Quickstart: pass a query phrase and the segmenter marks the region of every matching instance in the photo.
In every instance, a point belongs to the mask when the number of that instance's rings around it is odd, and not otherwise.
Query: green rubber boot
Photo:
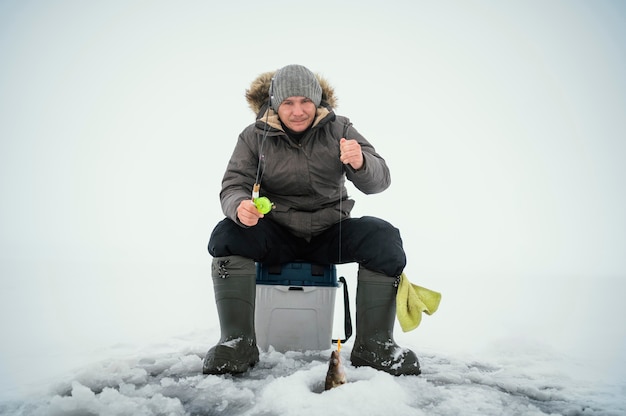
[[[244,372],[259,362],[259,351],[257,347],[254,323],[254,317],[256,293],[256,272],[253,260],[238,256],[214,258],[212,264],[212,274],[216,303],[219,317],[221,332],[221,337],[218,343],[207,352],[203,365],[203,374],[235,374]]]
[[[415,353],[409,349],[400,347],[394,342],[393,331],[396,315],[396,297],[397,289],[394,278],[359,267],[356,301],[357,314],[356,319],[356,335],[354,344],[351,354],[351,361],[354,366],[368,366],[388,373],[395,376],[406,375],[418,375],[421,373],[418,359]]]

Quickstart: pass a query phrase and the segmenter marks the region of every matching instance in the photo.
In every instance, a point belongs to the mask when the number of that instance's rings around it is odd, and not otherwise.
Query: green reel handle
[[[259,212],[263,213],[261,214],[266,214],[270,212],[273,207],[273,205],[270,200],[266,197],[260,197],[254,199],[254,203]]]

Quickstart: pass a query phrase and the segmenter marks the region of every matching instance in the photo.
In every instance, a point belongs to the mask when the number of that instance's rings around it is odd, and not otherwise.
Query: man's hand
[[[348,140],[343,137],[340,141],[340,160],[345,164],[349,164],[353,169],[358,170],[362,167],[364,162],[360,144],[355,140]]]
[[[250,226],[254,226],[258,223],[259,219],[263,218],[264,216],[257,208],[253,201],[249,199],[241,201],[237,209],[237,216],[239,220],[243,225]]]

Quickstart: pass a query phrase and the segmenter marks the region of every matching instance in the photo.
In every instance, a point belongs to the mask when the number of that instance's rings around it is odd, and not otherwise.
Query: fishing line
[[[339,238],[338,261],[341,265],[342,255],[342,233],[343,211],[342,207],[343,197],[343,190],[344,186],[340,178],[339,185]],[[347,133],[352,123],[347,123],[344,127],[342,137],[347,139]],[[340,160],[341,178],[344,174],[344,165],[341,161],[341,148],[340,150]],[[340,137],[339,143],[341,139]]]
[[[263,175],[265,171],[265,155],[263,154],[263,150],[269,129],[268,121],[269,117],[269,112],[270,104],[269,106],[270,101],[268,99],[268,108],[265,115],[265,119],[263,133],[259,143],[258,144],[259,152],[257,170],[255,180],[255,186],[260,185]]]

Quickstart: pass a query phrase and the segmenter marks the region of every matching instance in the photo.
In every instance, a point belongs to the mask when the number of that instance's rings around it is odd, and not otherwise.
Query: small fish
[[[347,383],[344,369],[339,351],[340,350],[333,350],[329,362],[329,366],[325,381],[325,389],[326,391],[344,384]]]

